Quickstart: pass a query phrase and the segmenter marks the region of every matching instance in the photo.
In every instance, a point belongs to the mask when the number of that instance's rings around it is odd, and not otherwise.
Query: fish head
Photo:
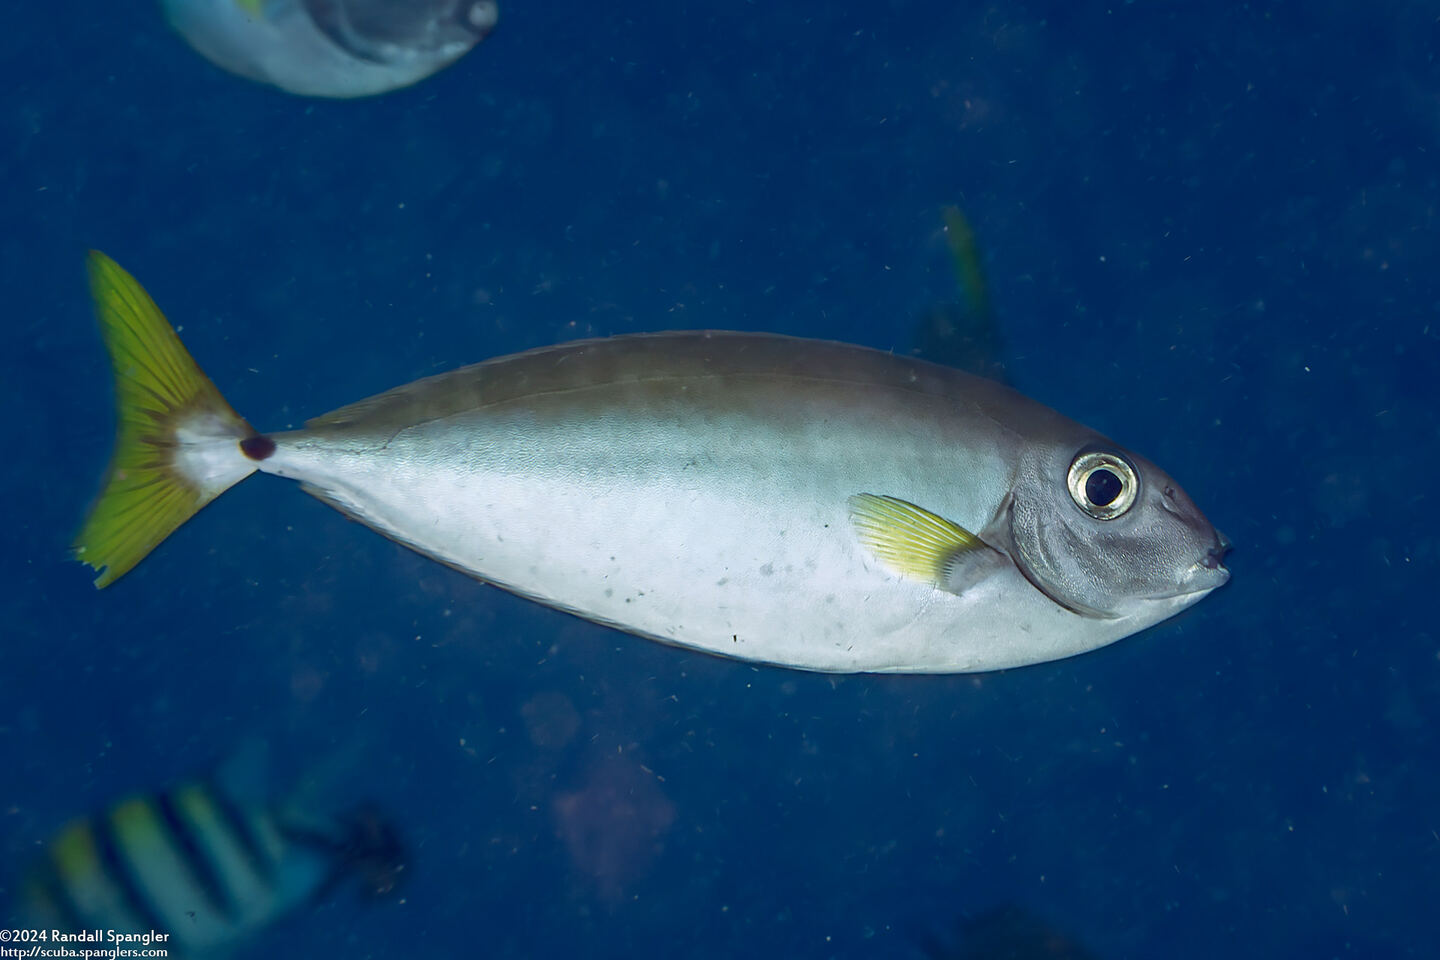
[[[348,98],[381,94],[421,81],[464,56],[493,30],[498,20],[498,0],[160,0],[170,23],[197,51],[217,65],[236,74],[304,96]]]
[[[1097,435],[1083,440],[1045,444],[1023,460],[1005,516],[996,519],[1003,527],[1012,558],[1030,582],[1056,603],[1085,617],[1132,620],[1143,626],[1163,619],[1194,603],[1230,578],[1222,560],[1230,545],[1170,475],[1151,462]]]
[[[498,20],[497,0],[304,0],[304,6],[317,28],[341,48],[362,60],[387,64],[407,62],[433,63],[436,68],[461,56],[487,36]]]

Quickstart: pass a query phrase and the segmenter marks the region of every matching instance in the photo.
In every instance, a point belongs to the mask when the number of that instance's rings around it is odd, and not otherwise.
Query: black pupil
[[[1090,473],[1086,480],[1085,487],[1085,492],[1088,499],[1093,505],[1102,507],[1107,506],[1114,502],[1121,492],[1123,487],[1122,481],[1115,473],[1108,469],[1100,468]]]

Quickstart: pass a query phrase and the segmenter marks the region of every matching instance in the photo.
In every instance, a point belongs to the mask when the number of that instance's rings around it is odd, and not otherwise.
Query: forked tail
[[[137,281],[103,253],[92,251],[87,261],[101,331],[112,359],[116,383],[118,436],[104,488],[73,544],[74,557],[100,572],[95,586],[104,588],[131,569],[171,533],[213,499],[255,470],[255,461],[271,453],[274,446],[237,415],[191,357],[164,316]]]

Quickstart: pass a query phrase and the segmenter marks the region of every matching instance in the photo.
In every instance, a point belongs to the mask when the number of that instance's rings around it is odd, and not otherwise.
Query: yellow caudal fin
[[[88,259],[90,282],[100,325],[114,368],[119,426],[116,445],[103,491],[73,544],[74,556],[100,573],[95,586],[104,588],[130,570],[157,545],[216,496],[255,470],[255,461],[273,452],[273,445],[236,414],[191,357],[162,313],[137,281],[106,255],[92,250]]]

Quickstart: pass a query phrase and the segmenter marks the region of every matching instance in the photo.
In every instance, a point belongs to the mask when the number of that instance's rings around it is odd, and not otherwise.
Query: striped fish
[[[26,876],[22,889],[27,919],[37,927],[64,931],[111,930],[124,934],[165,933],[168,956],[204,956],[226,951],[285,915],[319,899],[339,883],[358,876],[369,894],[387,894],[395,885],[403,861],[394,832],[372,810],[360,809],[342,818],[316,818],[285,808],[249,801],[233,777],[224,773],[214,778],[191,780],[157,793],[127,797],[98,814],[71,822],[58,832]]]

